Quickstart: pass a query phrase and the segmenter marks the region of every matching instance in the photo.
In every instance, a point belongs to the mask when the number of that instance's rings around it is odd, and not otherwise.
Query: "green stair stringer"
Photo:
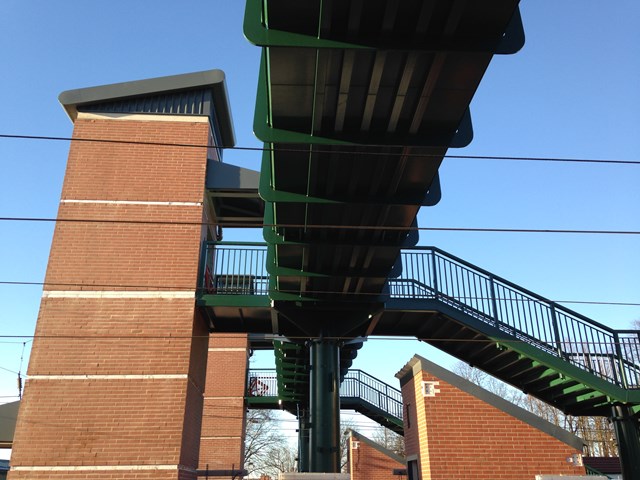
[[[623,388],[587,372],[557,357],[551,355],[539,348],[518,338],[462,312],[442,302],[425,300],[422,306],[417,308],[431,311],[435,310],[469,328],[484,335],[490,341],[500,347],[510,350],[547,368],[546,376],[552,376],[552,371],[567,379],[571,379],[593,390],[593,395],[601,395],[605,404],[616,402],[638,404],[640,405],[640,390],[631,390]],[[535,395],[537,392],[525,392]],[[463,360],[463,356],[457,355]],[[509,379],[503,379],[510,383]]]

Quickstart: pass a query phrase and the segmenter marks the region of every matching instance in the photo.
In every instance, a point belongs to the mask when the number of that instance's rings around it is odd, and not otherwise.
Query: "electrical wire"
[[[123,289],[123,291],[134,291],[142,289],[159,290],[185,290],[190,291],[194,290],[197,293],[204,291],[206,287],[199,287],[168,285],[140,285],[118,284],[91,284],[75,282],[46,282],[24,281],[16,281],[0,280],[0,285],[59,287],[77,287],[84,290],[86,287],[95,288],[104,288]],[[640,302],[598,301],[574,300],[548,300],[552,303],[573,304],[600,305],[605,306],[640,306]],[[365,295],[386,296],[391,294],[342,292],[330,291],[315,291],[313,292],[318,294],[347,295],[352,295],[361,296]],[[492,300],[490,297],[466,296],[446,296],[448,298],[460,301],[469,300],[483,301]],[[300,293],[296,290],[281,290],[266,291],[265,294],[272,292],[291,293]],[[518,302],[525,303],[529,301],[528,299],[509,299],[510,302]]]
[[[222,334],[227,339],[232,338],[245,339],[247,334],[237,334],[222,332],[211,332],[211,335],[125,335],[121,334],[107,335],[54,335],[36,334],[28,335],[0,334],[0,338],[10,338],[55,341],[67,341],[72,340],[96,342],[100,340],[111,341],[115,340],[121,343],[128,344],[128,339],[132,345],[142,340],[165,340],[170,341],[208,339],[215,341],[216,334]],[[434,338],[427,336],[414,337],[400,336],[396,337],[388,336],[368,336],[366,342],[379,341],[413,341],[439,343],[440,342],[474,344],[498,344],[502,345],[519,344],[530,344],[531,342],[521,339],[508,339],[474,338],[470,339],[443,337]],[[274,335],[265,340],[278,340],[306,342],[316,340],[354,341],[365,340],[360,336],[340,336],[286,335],[280,336]],[[577,348],[602,345],[607,346],[621,345],[627,347],[635,347],[636,343],[625,341],[616,342],[612,341],[584,340],[576,341],[563,339],[562,344],[565,348],[573,346]],[[577,350],[573,352],[564,352],[568,354],[580,355],[584,354],[599,355],[603,352],[594,353]],[[637,344],[640,348],[640,331],[633,330],[623,332],[639,337]],[[0,367],[12,373],[17,372]]]
[[[31,222],[81,223],[100,224],[164,225],[179,226],[197,226],[249,228],[295,228],[333,230],[345,230],[390,231],[407,232],[411,231],[452,232],[499,233],[524,233],[614,235],[640,235],[640,230],[606,230],[584,229],[548,229],[516,228],[470,227],[434,227],[400,226],[358,225],[318,224],[257,223],[219,222],[204,222],[145,220],[126,220],[87,218],[58,218],[36,217],[0,217],[0,221]]]
[[[390,157],[395,156],[406,158],[414,156],[419,157],[446,158],[451,159],[517,161],[550,162],[577,163],[622,164],[631,165],[640,165],[640,160],[600,159],[572,158],[552,157],[472,155],[449,155],[418,153],[394,153],[374,151],[329,150],[333,154],[351,154]],[[118,144],[194,148],[200,148],[222,150],[256,151],[260,152],[272,151],[309,154],[309,149],[255,147],[237,146],[221,146],[197,144],[158,142],[125,140],[94,138],[5,134],[0,134],[0,138],[12,139],[58,141],[85,142]],[[355,147],[371,149],[391,149],[422,148],[409,145],[382,145],[369,144]]]

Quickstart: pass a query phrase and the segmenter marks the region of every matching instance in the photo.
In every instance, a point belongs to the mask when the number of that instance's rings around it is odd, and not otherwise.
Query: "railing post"
[[[494,324],[497,327],[499,321],[498,316],[497,297],[496,297],[494,276],[490,275],[489,278],[490,290],[492,310],[493,314]]]
[[[556,344],[556,349],[560,358],[564,358],[564,353],[561,345],[562,345],[560,336],[559,329],[556,312],[554,303],[550,303],[550,311],[554,336]]]
[[[433,289],[435,294],[435,298],[438,299],[439,295],[439,288],[438,283],[437,268],[436,255],[435,251],[431,251],[430,253],[431,257],[431,262]]]
[[[617,360],[616,364],[619,370],[620,375],[619,376],[621,384],[624,388],[628,388],[628,384],[624,364],[624,360],[621,347],[619,334],[616,330],[613,334],[614,343]]]
[[[206,283],[205,276],[206,272],[207,260],[209,249],[209,244],[207,241],[203,241],[201,250],[201,254],[197,286],[198,288],[198,293],[206,293]]]

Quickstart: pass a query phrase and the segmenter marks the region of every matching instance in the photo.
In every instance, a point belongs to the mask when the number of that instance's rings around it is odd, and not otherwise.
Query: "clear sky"
[[[0,5],[0,133],[69,137],[73,127],[56,98],[64,90],[216,68],[225,70],[238,146],[261,146],[251,133],[260,49],[249,44],[242,35],[243,2],[239,0],[131,0],[1,0]],[[640,160],[640,3],[636,0],[521,0],[527,42],[517,55],[494,58],[471,105],[476,138],[468,148],[450,153],[473,155],[559,157]],[[609,165],[449,159],[441,167],[442,203],[419,213],[420,226],[611,230],[640,231],[640,165]],[[606,235],[422,232],[420,245],[435,245],[553,300],[640,303],[640,235]],[[69,144],[65,142],[0,139],[0,217],[56,217]],[[43,281],[53,229],[52,223],[0,221],[0,281]],[[415,352],[450,365],[451,361],[417,342],[369,341],[353,365],[395,384],[393,376]],[[33,335],[42,287],[0,285],[0,335]],[[2,369],[18,371],[23,339],[0,339],[0,380],[0,404],[16,394],[16,374]],[[611,327],[626,328],[640,316],[640,306],[567,305]],[[257,170],[259,153],[228,151],[224,161]],[[227,229],[225,239],[260,239]]]

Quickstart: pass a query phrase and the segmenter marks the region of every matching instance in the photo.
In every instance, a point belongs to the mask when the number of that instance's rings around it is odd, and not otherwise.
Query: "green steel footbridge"
[[[467,1],[463,0],[247,0],[244,29],[247,39],[262,49],[253,132],[265,143],[259,178],[234,192],[210,184],[209,191],[220,218],[239,225],[262,225],[265,244],[210,242],[204,246],[199,304],[215,332],[250,332],[254,347],[274,349],[277,372],[251,377],[249,402],[256,407],[278,403],[299,416],[300,471],[337,472],[340,404],[359,410],[395,430],[401,430],[401,402],[397,395],[364,373],[348,370],[367,336],[414,336],[572,415],[605,415],[615,422],[626,478],[640,478],[639,467],[631,460],[640,456],[637,413],[640,409],[640,332],[616,331],[434,247],[418,247],[417,210],[436,205],[441,197],[438,169],[448,149],[466,146],[473,136],[469,104],[493,56],[516,53],[525,42],[518,0]]]

